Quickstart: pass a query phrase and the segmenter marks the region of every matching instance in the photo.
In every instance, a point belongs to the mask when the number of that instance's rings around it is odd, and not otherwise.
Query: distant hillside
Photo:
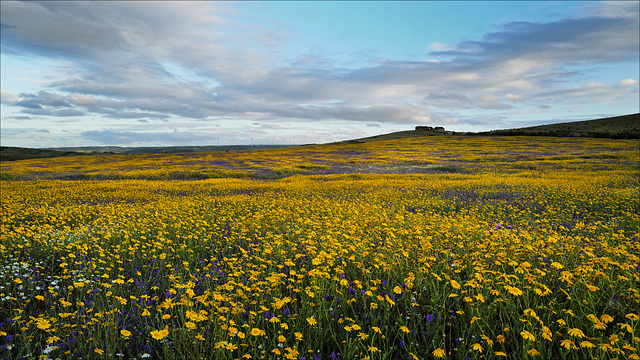
[[[30,159],[41,158],[47,158],[67,156],[79,156],[84,154],[72,151],[64,151],[44,149],[37,149],[17,147],[12,147],[0,146],[0,161],[10,161]]]
[[[0,147],[0,161],[10,161],[40,158],[48,158],[66,156],[99,155],[117,154],[121,155],[155,153],[161,154],[200,152],[231,151],[237,151],[260,150],[296,146],[300,145],[226,145],[224,146],[181,146],[159,147],[129,147],[107,146],[83,147],[74,147],[47,149],[39,149],[16,147]]]
[[[612,138],[627,139],[636,139],[640,138],[640,113],[614,117],[592,120],[561,123],[520,128],[516,129],[496,130],[485,132],[475,133],[472,135],[494,135],[507,136],[511,135],[532,136],[576,137]]]
[[[409,130],[403,131],[377,135],[369,137],[362,138],[351,140],[342,141],[342,143],[363,143],[367,142],[380,141],[401,139],[422,137],[431,136],[443,136],[452,134],[452,132],[447,132],[428,130]]]

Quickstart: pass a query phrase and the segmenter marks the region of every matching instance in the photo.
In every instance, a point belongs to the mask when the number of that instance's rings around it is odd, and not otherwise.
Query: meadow
[[[442,136],[359,143],[344,143],[241,152],[83,156],[2,162],[0,250],[0,359],[465,359],[640,359],[640,147],[637,140],[534,137],[469,137]]]

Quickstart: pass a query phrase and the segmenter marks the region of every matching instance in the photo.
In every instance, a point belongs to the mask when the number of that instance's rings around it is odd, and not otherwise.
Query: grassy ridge
[[[496,130],[485,132],[477,133],[477,135],[523,136],[544,136],[567,137],[619,138],[620,139],[636,139],[640,138],[640,113],[593,120],[561,123],[528,127],[516,129]]]
[[[80,156],[84,154],[79,152],[73,151],[65,151],[46,149],[38,149],[18,147],[10,147],[2,146],[0,149],[0,161],[11,161],[29,159],[44,158],[48,158],[70,156]]]

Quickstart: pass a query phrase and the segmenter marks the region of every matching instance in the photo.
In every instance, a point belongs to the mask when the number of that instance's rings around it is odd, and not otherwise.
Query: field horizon
[[[429,136],[444,136],[448,135],[465,136],[536,136],[614,138],[640,139],[640,113],[584,121],[566,122],[520,128],[474,132],[437,131],[431,130],[409,130],[341,141],[335,143],[361,143],[366,142]],[[217,151],[244,151],[314,145],[318,144],[294,144],[270,145],[266,144],[246,145],[228,145],[216,146],[212,145],[196,146],[136,146],[132,147],[112,146],[59,147],[53,148],[32,148],[0,146],[0,161],[9,161],[26,159],[68,156],[112,154],[170,153],[208,152]]]

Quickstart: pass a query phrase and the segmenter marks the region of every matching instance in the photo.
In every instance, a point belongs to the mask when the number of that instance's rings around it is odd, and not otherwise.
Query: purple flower
[[[434,319],[432,315],[431,314],[427,314],[429,315],[426,315],[426,319],[429,323],[430,322],[434,321]]]
[[[499,229],[503,226],[502,225],[501,223],[497,223],[495,226],[495,229]]]
[[[340,354],[336,355],[335,351],[332,351],[330,355],[330,358],[335,359],[336,359],[340,356],[338,355]]]

